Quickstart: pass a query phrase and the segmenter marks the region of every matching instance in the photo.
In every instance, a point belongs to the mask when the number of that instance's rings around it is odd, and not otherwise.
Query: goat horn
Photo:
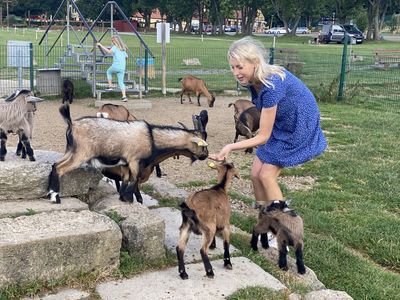
[[[25,99],[29,102],[39,102],[44,101],[44,99],[37,97],[33,96],[29,96]]]
[[[198,146],[202,146],[203,147],[208,146],[208,143],[202,139],[198,137],[193,137],[192,140],[192,142],[196,143]]]

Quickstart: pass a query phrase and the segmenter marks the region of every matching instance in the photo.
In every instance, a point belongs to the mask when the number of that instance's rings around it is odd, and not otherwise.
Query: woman
[[[104,47],[100,42],[96,44],[108,54],[113,54],[113,62],[111,66],[107,70],[107,77],[109,88],[106,90],[112,90],[112,74],[115,73],[118,79],[118,84],[121,90],[122,94],[122,101],[127,103],[126,91],[126,87],[124,83],[124,78],[126,66],[126,60],[128,56],[126,52],[127,48],[126,46],[119,36],[115,35],[111,37],[111,41],[113,45],[111,49]]]
[[[252,138],[234,143],[225,145],[219,153],[210,155],[210,159],[221,160],[226,159],[230,152],[258,146],[252,167],[251,174],[256,201],[260,205],[265,205],[274,200],[283,200],[283,196],[277,180],[283,168],[298,165],[310,160],[319,155],[325,150],[327,143],[320,127],[320,114],[315,98],[308,88],[296,77],[288,71],[281,67],[268,64],[264,56],[265,52],[261,44],[251,38],[247,37],[233,43],[229,49],[227,56],[234,76],[239,83],[249,89],[253,102],[261,112],[259,131],[257,135]]]

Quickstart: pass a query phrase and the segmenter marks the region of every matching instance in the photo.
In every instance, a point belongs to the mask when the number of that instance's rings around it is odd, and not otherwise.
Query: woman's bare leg
[[[261,162],[258,157],[255,157],[252,168],[251,176],[253,184],[255,197],[257,202],[261,204],[267,204],[266,201],[269,202],[275,200],[283,200],[283,195],[277,180],[280,173],[282,169],[281,167]]]

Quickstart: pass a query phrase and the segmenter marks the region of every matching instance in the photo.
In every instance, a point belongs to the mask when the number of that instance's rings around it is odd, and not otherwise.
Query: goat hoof
[[[224,264],[224,268],[230,270],[234,269],[233,268],[231,263],[229,262],[225,262]]]
[[[185,272],[183,272],[179,274],[182,280],[184,280],[188,279],[188,274]]]
[[[288,267],[286,266],[279,266],[281,270],[286,271],[288,271]]]
[[[208,271],[206,272],[206,276],[209,278],[214,278],[214,274],[213,270]]]
[[[298,273],[301,274],[305,274],[306,272],[306,270],[304,266],[300,267],[298,267]]]
[[[37,160],[33,157],[29,157],[29,160],[31,161],[35,161]]]

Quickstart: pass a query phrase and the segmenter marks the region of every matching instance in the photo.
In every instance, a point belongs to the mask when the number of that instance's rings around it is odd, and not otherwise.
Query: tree
[[[150,28],[150,24],[152,11],[160,6],[159,0],[134,0],[132,4],[132,11],[141,13],[142,14],[145,21],[145,30],[147,30]]]
[[[191,24],[192,17],[196,9],[196,3],[193,1],[186,1],[182,2],[181,0],[166,0],[161,2],[159,9],[161,14],[167,16],[167,20],[171,22],[176,22],[179,27],[179,32],[191,30],[187,27]],[[184,20],[186,23],[186,28],[181,27]]]
[[[273,7],[278,18],[283,22],[284,26],[289,34],[295,35],[295,32],[299,22],[305,10],[306,1],[302,0],[272,0]],[[292,28],[293,29],[290,33],[288,28]]]

